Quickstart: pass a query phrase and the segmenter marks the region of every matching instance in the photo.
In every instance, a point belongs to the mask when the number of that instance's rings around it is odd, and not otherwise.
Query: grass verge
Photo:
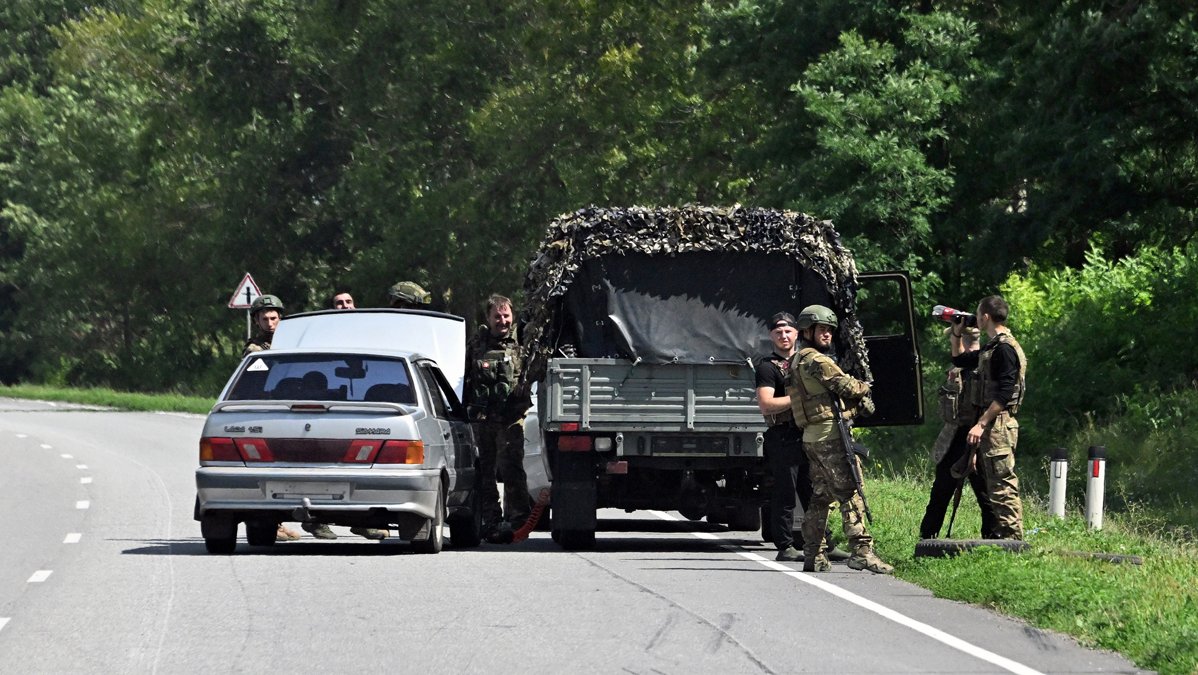
[[[1192,673],[1198,671],[1198,547],[1151,524],[1142,515],[1107,514],[1102,531],[1088,530],[1082,518],[1053,519],[1034,498],[1024,499],[1025,539],[1033,545],[1030,551],[1018,555],[982,548],[954,558],[914,558],[914,550],[930,484],[918,478],[871,479],[866,486],[876,518],[871,531],[884,558],[896,566],[896,576],[929,589],[937,596],[985,606],[1037,626],[1073,636],[1083,645],[1119,652],[1140,667],[1166,673]],[[954,530],[954,538],[978,538],[981,527],[977,509],[969,494],[963,497]],[[1069,555],[1069,551],[1141,555],[1144,565],[1120,564]]]
[[[175,394],[149,394],[121,392],[103,388],[75,389],[37,385],[25,385],[21,385],[0,387],[0,397],[79,403],[133,411],[165,411],[204,414],[208,413],[216,399]]]

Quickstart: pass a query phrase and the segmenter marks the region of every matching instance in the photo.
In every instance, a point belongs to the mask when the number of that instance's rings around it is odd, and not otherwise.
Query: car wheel
[[[206,549],[209,553],[226,555],[233,553],[236,547],[238,521],[229,518],[216,515],[205,515],[201,521],[201,529]]]
[[[993,547],[1010,552],[1022,552],[1030,549],[1030,545],[1027,541],[1000,539],[952,540],[948,539],[923,539],[917,542],[913,556],[917,558],[925,557],[934,558],[949,557],[981,547]]]
[[[727,526],[729,530],[738,531],[758,531],[762,526],[762,515],[759,507],[752,504],[743,504],[743,505],[729,509],[727,513]]]
[[[252,546],[273,546],[276,542],[278,531],[278,525],[272,521],[248,521],[245,525],[247,543]]]
[[[471,504],[468,515],[463,514],[449,522],[450,543],[453,548],[460,549],[478,547],[481,543],[481,512],[478,506],[478,498],[477,491],[472,491]]]
[[[413,550],[419,553],[434,554],[439,553],[443,550],[444,536],[443,529],[445,522],[445,494],[443,486],[438,492],[437,501],[435,506],[434,517],[430,520],[429,534],[426,539],[412,542]]]

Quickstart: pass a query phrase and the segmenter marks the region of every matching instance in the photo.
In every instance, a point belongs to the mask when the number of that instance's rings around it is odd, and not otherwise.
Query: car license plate
[[[267,481],[266,486],[266,493],[270,499],[296,499],[306,497],[312,499],[342,501],[347,500],[350,488],[348,483],[305,481]]]

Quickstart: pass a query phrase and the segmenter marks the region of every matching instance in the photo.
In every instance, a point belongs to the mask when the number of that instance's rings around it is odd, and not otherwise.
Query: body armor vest
[[[471,366],[473,377],[471,392],[472,405],[488,418],[499,418],[507,410],[511,393],[516,385],[521,368],[518,343],[513,339],[505,339],[494,345],[487,337],[483,335],[480,347],[486,349],[480,355],[476,351]]]
[[[977,395],[973,390],[976,386],[976,379],[974,371],[967,371],[960,368],[951,368],[945,382],[939,389],[940,417],[946,423],[961,426],[967,425],[971,426],[976,422],[979,412],[973,401]]]
[[[984,410],[995,398],[997,383],[992,379],[991,370],[991,359],[996,349],[984,349],[980,355],[977,369],[973,378],[974,383],[970,390],[970,401],[980,411]],[[1027,361],[1024,353],[1018,341],[1007,332],[1001,332],[996,334],[994,339],[1001,343],[1006,343],[1014,349],[1018,360],[1019,374],[1011,399],[1006,408],[1011,414],[1017,414],[1024,397],[1026,386],[1025,382]]]
[[[803,364],[820,355],[818,350],[809,347],[801,350],[793,357],[789,379],[793,386],[787,388],[791,396],[791,407],[795,424],[801,429],[811,424],[834,420],[831,394],[820,382],[806,375],[803,371]]]

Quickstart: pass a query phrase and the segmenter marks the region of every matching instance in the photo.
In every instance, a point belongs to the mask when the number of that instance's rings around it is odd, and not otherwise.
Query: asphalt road
[[[208,555],[192,516],[197,441],[202,420],[199,416],[86,410],[76,406],[0,399],[0,673],[188,672],[655,673],[1003,673],[1136,672],[1118,655],[1083,649],[1072,641],[974,607],[938,599],[908,583],[836,566],[830,574],[802,574],[801,565],[777,563],[759,538],[683,521],[676,514],[604,512],[595,552],[564,553],[541,531],[524,543],[416,556],[399,542],[370,543],[336,527],[342,538],[326,543],[310,538],[255,550],[241,542],[234,556]]]

